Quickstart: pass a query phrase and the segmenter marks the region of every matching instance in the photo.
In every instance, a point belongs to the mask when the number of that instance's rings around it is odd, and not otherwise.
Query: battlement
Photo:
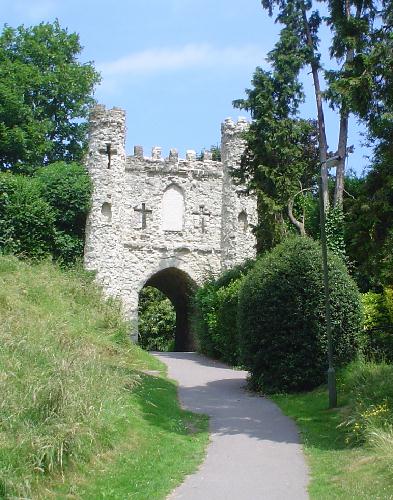
[[[128,171],[145,171],[151,174],[160,174],[170,173],[182,176],[189,174],[198,177],[202,176],[221,177],[223,172],[223,164],[219,161],[212,161],[210,152],[205,153],[202,157],[197,159],[195,151],[188,151],[185,159],[179,158],[177,150],[171,149],[168,157],[162,158],[158,151],[158,147],[152,148],[152,157],[144,157],[142,147],[136,146],[133,156],[127,156],[125,170]]]
[[[91,109],[89,117],[89,123],[103,119],[107,119],[108,117],[115,118],[120,118],[125,119],[125,112],[122,108],[116,107],[106,109],[106,105],[98,104]]]
[[[161,146],[154,146],[151,152],[151,156],[145,156],[143,147],[140,145],[135,145],[133,155],[127,156],[126,161],[126,169],[134,167],[139,168],[143,165],[145,167],[171,169],[175,168],[195,170],[217,171],[222,169],[222,162],[213,160],[213,155],[211,151],[207,150],[203,151],[201,155],[197,155],[196,151],[191,149],[187,150],[185,158],[179,158],[179,154],[177,149],[171,148],[168,155],[164,158]],[[96,147],[100,152],[104,152],[115,144],[114,151],[116,150],[116,145],[122,144],[124,149],[125,143],[126,124],[125,123],[126,115],[123,109],[116,107],[109,109],[105,105],[99,104],[94,106],[90,113],[90,134],[91,152],[94,153],[93,135]],[[245,118],[241,117],[235,122],[229,117],[222,123],[221,128],[223,143],[223,147],[237,136],[241,137],[241,134],[248,128],[249,124]]]
[[[217,164],[221,162],[212,159],[212,152],[208,150],[203,151],[199,157],[195,151],[196,150],[187,150],[185,159],[179,158],[179,154],[177,149],[171,148],[167,157],[162,157],[162,148],[159,146],[154,146],[151,152],[151,156],[145,156],[143,147],[139,145],[134,146],[134,155],[129,157],[147,161],[156,162],[167,162],[171,163],[186,162],[195,162],[197,163],[212,162]]]
[[[245,117],[239,117],[237,121],[238,122],[234,122],[231,117],[225,119],[221,126],[221,131],[222,135],[237,135],[245,132],[249,127],[249,123]]]

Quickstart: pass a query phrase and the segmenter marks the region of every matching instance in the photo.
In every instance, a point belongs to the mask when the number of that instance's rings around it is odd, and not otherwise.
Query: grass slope
[[[393,366],[359,362],[352,364],[341,374],[338,387],[341,405],[338,409],[327,410],[328,397],[326,388],[320,388],[308,393],[287,395],[276,395],[272,397],[286,415],[296,420],[301,433],[311,472],[309,491],[311,499],[321,500],[328,499],[359,499],[382,500],[393,499],[393,439],[392,430],[393,402],[392,397],[393,389],[384,390],[383,385],[392,387]],[[377,415],[382,403],[385,409],[389,407],[391,414]],[[381,377],[386,380],[385,384],[381,384]]]
[[[122,321],[118,305],[110,301],[103,301],[99,290],[94,285],[90,276],[82,271],[62,271],[49,262],[31,265],[11,257],[0,257],[0,498],[68,498],[161,499],[201,462],[208,438],[206,417],[192,414],[179,408],[175,384],[165,378],[163,364],[129,342],[126,323]],[[156,370],[156,376],[146,374],[148,370]]]

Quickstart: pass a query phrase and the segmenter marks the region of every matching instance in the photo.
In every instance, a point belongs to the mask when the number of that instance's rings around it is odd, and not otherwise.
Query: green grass
[[[333,410],[327,410],[328,401],[326,388],[320,388],[309,393],[286,395],[276,395],[272,398],[286,414],[296,421],[300,430],[311,474],[309,492],[311,499],[393,499],[393,441],[389,419],[379,420],[378,425],[371,418],[361,430],[361,435],[355,436],[359,431],[359,410],[356,399],[356,395],[360,387],[364,392],[366,383],[361,374],[368,380],[368,393],[373,402],[369,401],[368,408],[374,408],[386,399],[386,392],[378,390],[378,382],[372,374],[375,370],[375,364],[354,363],[340,377],[338,386],[341,406]],[[384,372],[386,377],[392,373],[393,367],[387,365],[379,370],[378,377]],[[386,384],[391,384],[392,379],[386,378]],[[367,399],[363,396],[363,402]]]
[[[202,459],[208,438],[206,417],[180,410],[175,383],[166,379],[164,367],[159,361],[128,341],[128,326],[121,318],[117,303],[103,300],[91,277],[81,270],[62,271],[50,262],[31,265],[11,257],[0,257],[0,498],[120,498],[147,499],[164,498],[186,475],[194,470]],[[154,374],[145,373],[154,370]]]
[[[142,375],[142,382],[131,397],[134,409],[133,425],[131,429],[119,429],[123,438],[114,449],[97,456],[93,463],[86,465],[71,475],[66,484],[57,484],[51,491],[55,498],[72,496],[85,499],[125,499],[130,498],[151,500],[164,498],[173,488],[181,482],[185,475],[193,471],[203,458],[206,441],[207,422],[206,417],[179,410],[176,398],[176,386],[165,378]],[[126,441],[123,436],[129,436]],[[47,498],[47,493],[42,497]]]

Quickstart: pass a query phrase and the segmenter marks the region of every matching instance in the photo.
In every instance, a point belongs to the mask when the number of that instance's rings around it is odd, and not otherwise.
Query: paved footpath
[[[168,376],[179,383],[179,396],[183,407],[195,412],[204,413],[210,416],[210,430],[211,436],[206,459],[197,472],[186,478],[185,482],[170,495],[169,500],[295,500],[308,498],[306,490],[308,479],[308,473],[299,440],[297,429],[293,421],[284,416],[275,404],[262,397],[253,395],[245,391],[246,372],[231,369],[224,365],[194,353],[158,353],[154,354],[168,366]]]

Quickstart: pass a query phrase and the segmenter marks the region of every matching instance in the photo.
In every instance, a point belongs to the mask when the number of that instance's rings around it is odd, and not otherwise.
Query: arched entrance
[[[195,343],[192,334],[190,324],[190,316],[191,300],[197,287],[194,281],[190,278],[188,274],[174,267],[170,267],[157,272],[146,281],[145,286],[155,287],[163,293],[171,300],[176,312],[175,350],[176,351],[191,351],[195,349]]]

